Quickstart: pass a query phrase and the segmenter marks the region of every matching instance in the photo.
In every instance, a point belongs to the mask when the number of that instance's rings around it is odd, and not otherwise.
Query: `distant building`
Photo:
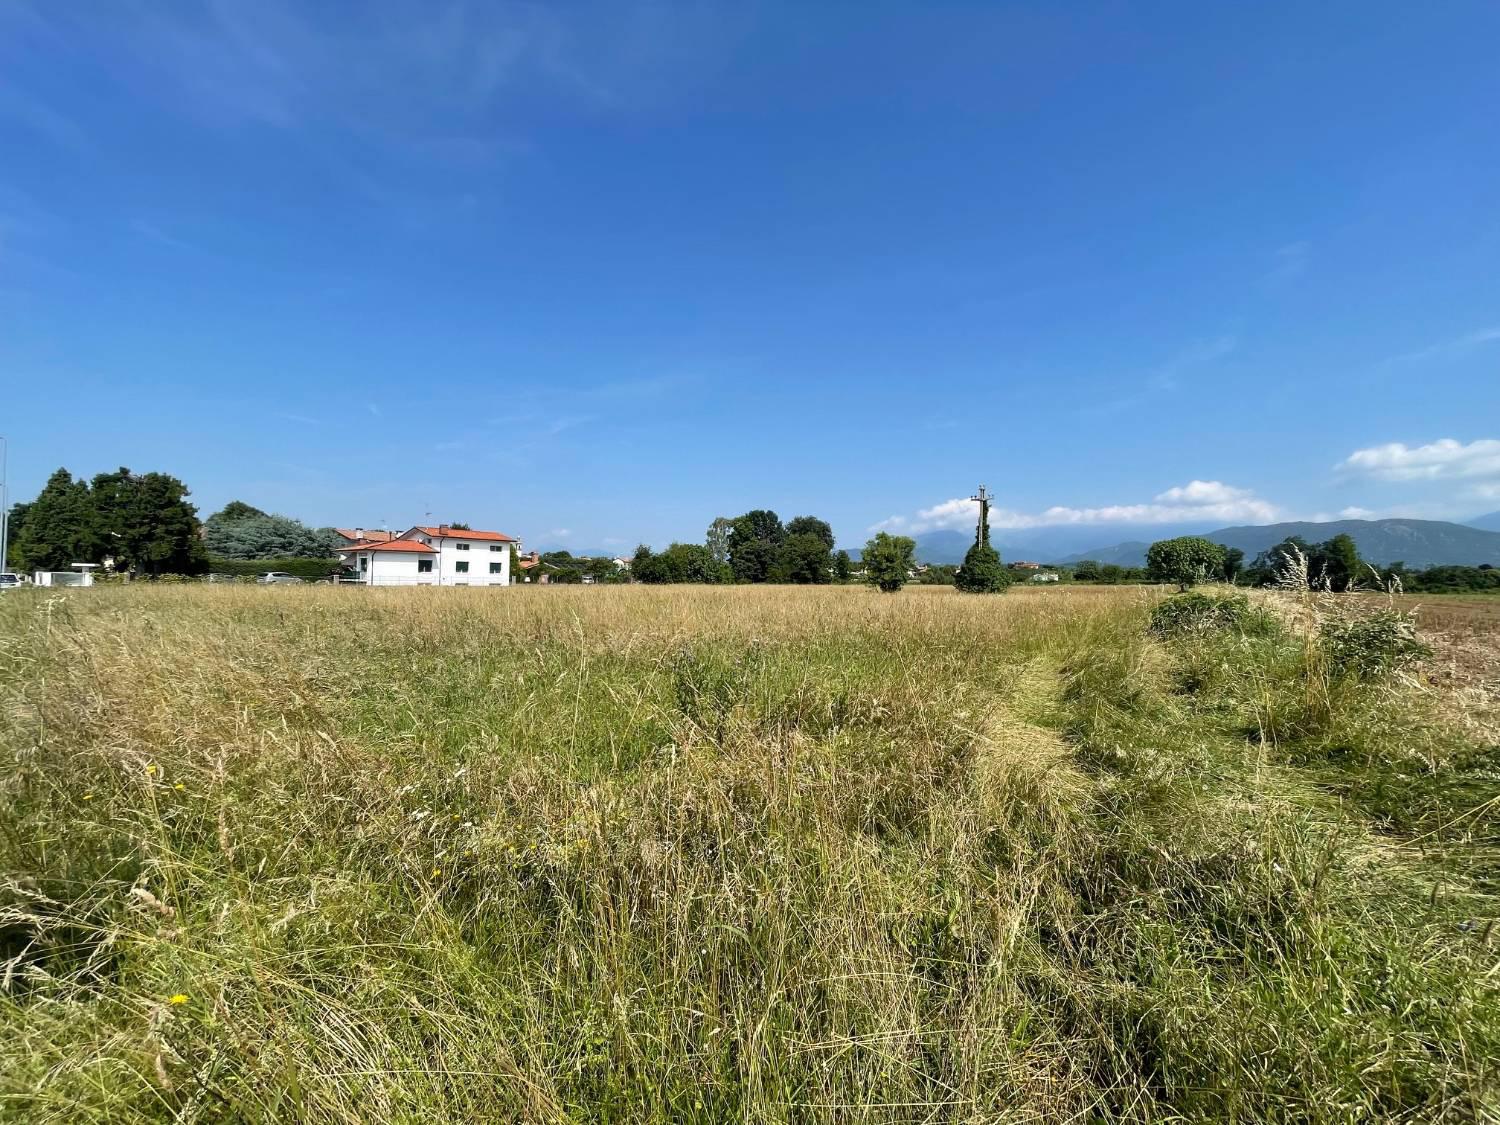
[[[501,532],[454,528],[449,525],[416,526],[398,535],[362,532],[341,550],[341,559],[361,583],[374,586],[403,585],[476,586],[505,586],[510,584],[510,550],[517,540]]]
[[[1042,566],[1040,563],[1031,561],[1017,561],[1009,564],[1011,569],[1024,570],[1040,570]]]

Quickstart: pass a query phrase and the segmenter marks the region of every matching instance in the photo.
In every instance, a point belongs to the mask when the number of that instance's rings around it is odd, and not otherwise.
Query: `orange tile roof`
[[[436,553],[436,548],[413,540],[394,540],[379,542],[365,540],[350,545],[342,549],[343,553],[355,553],[363,551],[374,551],[378,552],[393,551],[427,553]]]
[[[363,536],[356,536],[355,529],[335,528],[338,534],[352,541],[375,542],[384,542],[395,538],[395,534],[389,531],[375,530],[365,530]]]
[[[414,529],[434,537],[442,537],[464,539],[511,542],[515,542],[514,538],[499,532],[467,529],[445,528],[419,525]]]

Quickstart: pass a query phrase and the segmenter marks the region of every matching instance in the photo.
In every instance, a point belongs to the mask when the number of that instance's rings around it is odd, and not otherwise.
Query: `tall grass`
[[[1495,751],[1456,736],[1411,684],[1341,679],[1309,630],[1222,628],[1162,639],[1147,630],[1151,596],[1128,589],[1020,591],[992,600],[933,590],[627,588],[443,590],[182,587],[6,597],[0,605],[6,770],[0,819],[0,1118],[22,1121],[1476,1121],[1500,1114],[1500,982],[1495,953]]]

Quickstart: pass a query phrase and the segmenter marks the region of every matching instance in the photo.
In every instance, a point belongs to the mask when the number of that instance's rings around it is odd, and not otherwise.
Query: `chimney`
[[[446,536],[451,530],[451,524],[444,523],[439,525],[439,530],[440,534]]]
[[[357,527],[354,530],[354,537],[356,541],[362,541],[365,537],[364,529]]]

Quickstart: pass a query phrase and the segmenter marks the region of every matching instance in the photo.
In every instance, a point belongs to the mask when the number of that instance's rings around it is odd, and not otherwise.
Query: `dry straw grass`
[[[1002,598],[965,598],[947,590],[602,588],[491,591],[161,587],[4,598],[4,811],[0,824],[0,1119],[23,1121],[1327,1121],[1495,1119],[1500,1022],[1495,966],[1495,756],[1438,722],[1419,691],[1337,681],[1306,639],[1278,629],[1153,640],[1144,628],[1152,594],[1118,589],[1017,590]]]

